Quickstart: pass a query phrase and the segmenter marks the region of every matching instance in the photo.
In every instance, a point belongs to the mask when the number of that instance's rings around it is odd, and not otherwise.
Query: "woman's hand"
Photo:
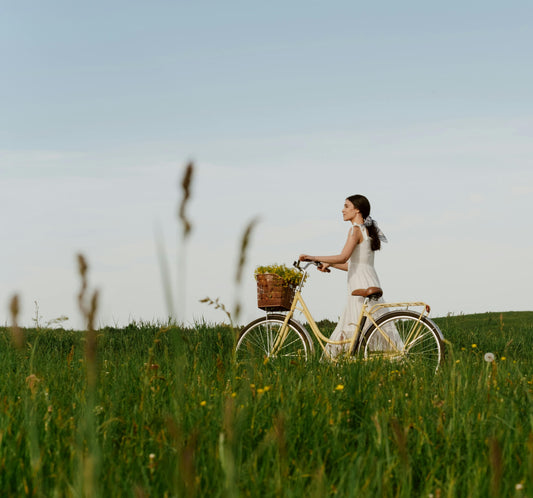
[[[316,268],[320,271],[322,272],[329,273],[331,270],[329,268],[331,265],[328,263],[320,263],[320,265]]]
[[[311,261],[313,258],[310,256],[305,254],[301,254],[299,257],[299,261]]]

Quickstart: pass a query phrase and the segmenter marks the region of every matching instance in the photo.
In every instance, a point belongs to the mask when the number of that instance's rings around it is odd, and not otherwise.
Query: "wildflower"
[[[149,463],[148,467],[152,473],[154,471],[156,466],[155,459],[156,456],[155,453],[150,453],[149,456]]]
[[[263,388],[259,388],[258,390],[257,388],[257,393],[260,394],[264,393],[264,389]]]
[[[232,392],[231,395],[232,398],[235,398],[236,396],[236,392]]]
[[[518,491],[523,490],[524,487],[522,483],[518,483],[515,485],[515,489]]]
[[[456,360],[456,363],[460,363],[460,360]]]
[[[472,348],[477,348],[477,344],[472,344]]]
[[[271,386],[264,386],[264,388],[263,388],[265,392],[269,391],[271,388]]]
[[[207,402],[204,400],[200,402],[200,406],[206,406]]]
[[[344,389],[344,385],[340,384],[338,384],[335,388],[336,391],[340,391]]]
[[[501,361],[505,361],[506,359],[505,355],[504,357],[503,355],[501,358]]]
[[[489,352],[487,352],[484,356],[484,360],[489,363],[494,361],[495,357],[493,353]]]

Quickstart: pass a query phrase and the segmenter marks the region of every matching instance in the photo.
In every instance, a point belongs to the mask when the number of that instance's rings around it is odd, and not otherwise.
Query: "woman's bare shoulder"
[[[356,241],[359,242],[363,240],[363,235],[361,229],[358,225],[354,225],[349,229],[348,238],[355,238]]]

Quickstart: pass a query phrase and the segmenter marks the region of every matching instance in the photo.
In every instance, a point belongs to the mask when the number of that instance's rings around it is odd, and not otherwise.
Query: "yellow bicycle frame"
[[[374,318],[374,313],[381,309],[417,307],[421,306],[423,308],[418,319],[418,324],[420,324],[423,317],[428,315],[430,308],[426,303],[420,302],[380,303],[371,306],[368,305],[369,299],[365,299],[357,322],[355,325],[355,332],[351,338],[339,341],[333,341],[323,335],[319,329],[308,308],[298,288],[295,292],[295,295],[290,309],[286,316],[283,324],[274,342],[271,354],[274,355],[282,346],[287,337],[289,329],[288,324],[296,311],[302,312],[306,319],[325,356],[333,361],[339,361],[328,353],[325,345],[345,345],[349,344],[346,355],[351,353],[359,342],[361,331],[361,326],[364,318],[369,319],[370,321],[387,341],[391,348],[390,355],[398,355],[402,353],[392,341],[385,331],[382,330]],[[405,340],[405,347],[407,348],[417,340],[423,327],[419,325],[413,329]]]

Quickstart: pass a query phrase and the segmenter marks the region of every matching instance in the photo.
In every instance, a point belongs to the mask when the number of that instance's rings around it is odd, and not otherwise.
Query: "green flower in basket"
[[[290,309],[294,295],[294,290],[300,283],[302,279],[302,273],[294,268],[290,268],[285,265],[276,265],[260,266],[255,269],[255,276],[257,283],[258,303],[258,307],[270,311],[281,311]]]

